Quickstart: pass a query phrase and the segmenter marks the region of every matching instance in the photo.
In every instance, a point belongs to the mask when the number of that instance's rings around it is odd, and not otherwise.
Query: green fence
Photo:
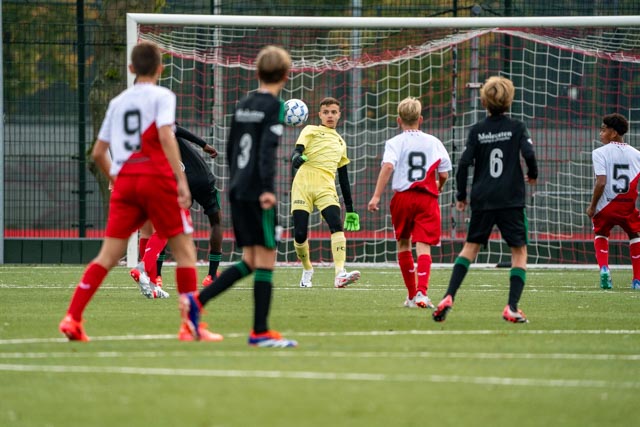
[[[357,16],[472,16],[619,15],[640,13],[640,1],[612,1],[583,0],[571,1],[504,1],[484,2],[478,7],[474,1],[330,1],[254,1],[108,0],[46,1],[4,0],[2,4],[2,18],[4,113],[4,222],[6,262],[83,262],[96,251],[97,245],[82,242],[86,239],[100,239],[104,228],[108,195],[104,179],[97,174],[87,155],[94,140],[109,99],[125,87],[125,13],[132,12],[250,15]],[[65,256],[64,251],[79,256]]]

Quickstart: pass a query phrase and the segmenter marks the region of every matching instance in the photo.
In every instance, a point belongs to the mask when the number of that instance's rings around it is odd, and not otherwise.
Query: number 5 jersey
[[[620,213],[631,212],[635,209],[638,192],[637,186],[640,175],[640,151],[623,142],[611,142],[596,149],[592,153],[593,166],[595,175],[605,175],[607,179],[604,191],[597,204],[595,213],[605,210],[614,210]]]

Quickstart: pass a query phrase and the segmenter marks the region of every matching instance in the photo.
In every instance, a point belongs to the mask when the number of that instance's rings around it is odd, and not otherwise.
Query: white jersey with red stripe
[[[392,189],[398,192],[410,189],[420,189],[434,195],[438,196],[438,173],[450,171],[452,167],[449,155],[441,141],[436,137],[417,130],[406,130],[386,142],[382,163],[391,163],[394,169],[392,181]]]
[[[638,193],[638,183],[640,176],[640,151],[632,147],[625,143],[611,142],[597,149],[592,152],[592,156],[594,172],[596,176],[606,176],[607,178],[604,191],[597,204],[595,213],[599,212],[611,205],[617,210],[634,210]],[[615,206],[611,204],[615,202]]]
[[[112,160],[110,175],[115,176],[122,174],[138,174],[164,176],[173,176],[173,172],[161,146],[158,133],[159,128],[166,125],[174,126],[176,110],[176,96],[169,89],[148,83],[138,83],[124,91],[111,101],[108,108],[98,136],[99,140],[109,143]]]

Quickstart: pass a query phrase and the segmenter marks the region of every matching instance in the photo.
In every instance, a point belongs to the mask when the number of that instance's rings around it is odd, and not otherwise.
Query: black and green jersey
[[[469,132],[465,149],[459,162],[456,177],[457,194],[456,199],[461,202],[467,198],[468,167],[474,166],[473,180],[470,199],[470,206],[473,211],[479,211],[508,208],[525,207],[525,182],[520,158],[522,154],[528,169],[527,176],[532,179],[537,179],[538,169],[533,144],[528,129],[524,123],[504,115],[489,116],[474,125]]]
[[[276,153],[280,138],[283,133],[284,103],[279,99],[268,93],[260,92],[255,92],[242,99],[238,104],[233,115],[227,143],[227,160],[230,170],[230,176],[228,192],[231,201],[238,200],[250,201],[259,199],[260,194],[264,192],[275,192],[274,179],[276,171]]]

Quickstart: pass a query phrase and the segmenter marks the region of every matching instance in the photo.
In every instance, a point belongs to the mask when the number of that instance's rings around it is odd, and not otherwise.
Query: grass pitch
[[[253,319],[252,283],[246,279],[208,305],[203,320],[226,337],[222,343],[180,342],[176,339],[179,324],[173,267],[165,267],[163,277],[172,296],[167,300],[148,300],[142,297],[123,266],[111,272],[85,313],[85,326],[91,343],[68,343],[56,330],[84,266],[0,266],[0,426],[429,426],[629,426],[637,422],[637,404],[640,393],[640,292],[630,290],[631,271],[613,269],[614,290],[599,290],[597,270],[529,270],[521,305],[531,323],[514,325],[500,319],[508,291],[508,270],[471,269],[446,322],[433,323],[430,310],[402,308],[405,292],[398,269],[363,268],[361,282],[347,289],[332,289],[332,268],[316,268],[313,289],[298,288],[300,269],[277,268],[270,326],[301,344],[296,349],[260,349],[247,347],[246,340]],[[448,283],[450,268],[433,270],[429,294],[437,305]]]

